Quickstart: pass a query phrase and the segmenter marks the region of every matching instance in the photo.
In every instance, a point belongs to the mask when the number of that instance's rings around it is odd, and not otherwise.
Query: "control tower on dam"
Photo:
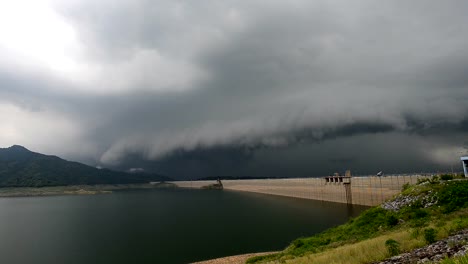
[[[297,178],[275,179],[253,179],[231,180],[222,180],[223,185],[225,190],[233,190],[284,196],[333,202],[372,206],[377,205],[390,198],[401,191],[403,185],[406,183],[415,184],[419,179],[430,178],[430,175],[404,175],[374,176],[353,177],[349,176],[330,176],[319,178]],[[201,188],[213,183],[213,181],[178,181],[173,183],[180,187],[187,188]]]

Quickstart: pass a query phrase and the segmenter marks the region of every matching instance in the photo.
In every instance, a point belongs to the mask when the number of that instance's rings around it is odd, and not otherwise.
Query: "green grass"
[[[440,264],[468,264],[468,256],[462,256],[464,257],[459,257],[450,259],[446,259],[440,262]]]
[[[347,263],[365,263],[380,260],[390,256],[385,245],[385,240],[392,239],[398,242],[402,251],[407,251],[445,237],[458,230],[468,227],[468,197],[468,181],[441,181],[438,177],[425,181],[421,181],[418,185],[406,186],[401,194],[420,198],[411,205],[403,208],[397,212],[387,211],[379,206],[368,209],[359,216],[342,225],[327,230],[311,237],[295,239],[284,251],[275,254],[251,258],[246,263],[287,262],[296,263],[306,262],[323,263],[318,260],[318,255],[326,263],[346,263],[336,259],[336,253],[329,253],[340,250]],[[372,253],[375,257],[359,257],[359,247],[368,247],[377,249]],[[437,204],[428,208],[424,208],[424,199],[437,199]],[[400,240],[393,237],[396,235],[400,236]],[[356,258],[356,262],[350,260]]]
[[[336,248],[332,248],[319,253],[306,255],[304,256],[288,260],[287,263],[310,263],[319,264],[342,263],[350,264],[369,263],[390,257],[392,255],[389,251],[387,245],[387,241],[392,240],[398,243],[399,250],[405,251],[417,247],[424,246],[424,240],[420,237],[413,237],[411,231],[405,230],[401,231],[393,231],[383,235],[373,238],[350,244],[347,244]]]

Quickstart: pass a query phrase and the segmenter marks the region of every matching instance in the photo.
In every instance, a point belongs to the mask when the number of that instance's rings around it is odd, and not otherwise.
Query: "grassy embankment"
[[[314,236],[295,240],[282,252],[275,254],[250,258],[246,263],[350,263],[369,263],[385,259],[394,255],[427,245],[437,240],[442,239],[457,231],[468,227],[468,181],[462,180],[451,180],[449,176],[442,176],[443,181],[438,177],[428,180],[421,181],[414,185],[405,185],[398,198],[407,197],[411,202],[397,211],[387,210],[379,206],[369,209],[356,218],[350,220],[345,224],[332,228]],[[446,260],[445,264],[458,263],[468,263],[467,257],[453,260]]]

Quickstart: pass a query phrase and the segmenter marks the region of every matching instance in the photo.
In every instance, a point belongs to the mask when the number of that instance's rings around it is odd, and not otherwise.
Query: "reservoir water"
[[[356,206],[349,208],[344,204],[332,203],[239,192],[175,189],[177,190],[143,190],[121,191],[103,195],[0,198],[0,255],[1,263],[18,264],[73,263],[164,263],[184,263],[237,254],[264,251],[281,250],[297,237],[308,236],[344,222],[350,217],[359,214],[365,207]]]

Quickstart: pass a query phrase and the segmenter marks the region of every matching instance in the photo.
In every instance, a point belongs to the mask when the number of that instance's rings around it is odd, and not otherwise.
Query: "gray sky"
[[[0,146],[20,144],[39,152],[54,154],[95,165],[124,169],[141,168],[180,177],[221,175],[292,176],[321,175],[348,168],[358,172],[369,173],[383,168],[389,171],[419,171],[460,165],[457,159],[468,147],[468,1],[261,1],[85,0],[58,1],[54,0],[7,0],[0,3]]]

